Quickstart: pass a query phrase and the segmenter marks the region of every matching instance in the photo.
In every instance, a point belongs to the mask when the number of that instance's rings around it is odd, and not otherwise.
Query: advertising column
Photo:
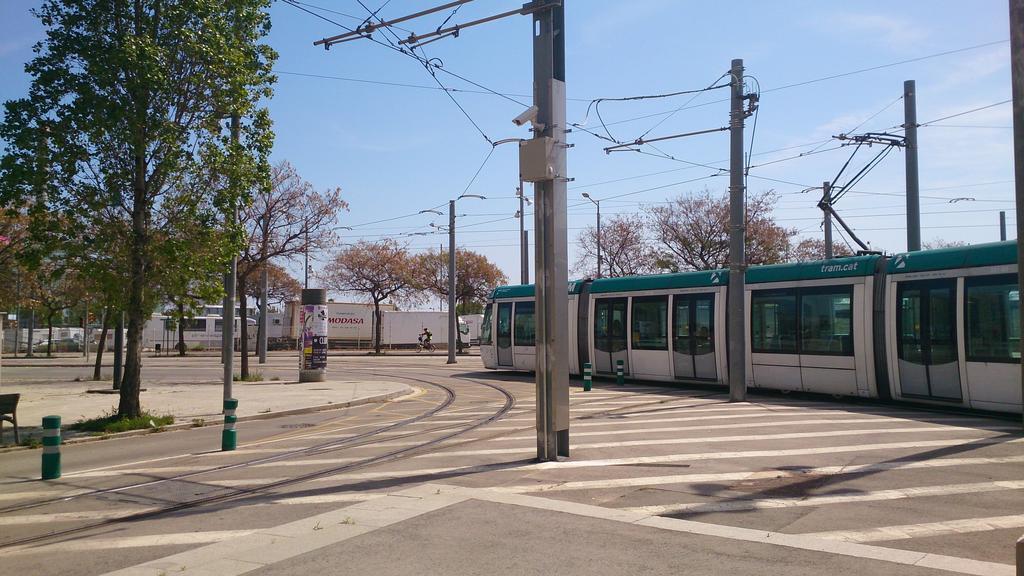
[[[326,380],[328,336],[328,317],[326,289],[302,289],[302,295],[299,322],[301,329],[300,337],[301,341],[301,352],[299,376],[299,382],[319,382]]]

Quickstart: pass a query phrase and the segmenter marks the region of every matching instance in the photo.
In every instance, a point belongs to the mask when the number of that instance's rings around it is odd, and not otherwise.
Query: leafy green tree
[[[139,416],[143,326],[170,278],[215,276],[229,256],[241,248],[241,227],[233,222],[223,235],[220,214],[233,206],[244,205],[250,192],[267,186],[269,167],[267,157],[272,140],[269,117],[260,102],[271,96],[273,49],[260,42],[270,29],[267,0],[47,0],[34,12],[47,29],[46,38],[35,46],[36,55],[25,67],[33,79],[27,97],[5,103],[5,118],[0,130],[6,153],[0,163],[0,204],[25,208],[32,219],[31,232],[40,255],[47,252],[99,266],[107,259],[121,263],[108,281],[120,283],[127,320],[127,350],[118,414],[124,417]],[[221,120],[230,112],[242,117],[237,145],[227,134]],[[180,252],[199,245],[209,249],[201,262]],[[188,222],[188,237],[174,233],[181,222]]]

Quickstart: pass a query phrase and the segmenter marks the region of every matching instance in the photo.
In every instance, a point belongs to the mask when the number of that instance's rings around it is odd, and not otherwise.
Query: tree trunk
[[[145,294],[147,279],[147,267],[148,221],[150,210],[146,178],[146,153],[143,133],[142,118],[136,118],[133,148],[133,183],[132,226],[129,237],[129,269],[130,277],[127,307],[128,324],[125,360],[117,415],[122,418],[134,418],[141,415],[140,393],[141,389],[142,331],[146,317]],[[146,100],[136,97],[136,110],[145,110]],[[141,17],[136,3],[136,21]]]
[[[177,346],[178,350],[178,354],[181,358],[186,355],[186,346],[184,334],[184,302],[178,302],[177,304],[179,320],[178,323],[178,342]]]
[[[95,359],[93,380],[101,380],[101,372],[102,358],[106,343],[109,326],[111,311],[110,307],[106,306],[102,313],[102,322],[101,333]]]
[[[249,359],[248,355],[249,349],[248,342],[247,309],[247,277],[244,275],[239,275],[237,279],[237,295],[239,310],[239,327],[240,349],[240,376],[243,381],[249,376]]]
[[[47,344],[47,357],[52,357],[52,350],[53,340],[52,336],[53,332],[53,319],[54,313],[50,312],[47,316],[48,335]]]
[[[374,316],[375,320],[374,335],[374,345],[375,353],[379,355],[381,352],[381,337],[382,333],[380,303],[375,300],[374,303]]]

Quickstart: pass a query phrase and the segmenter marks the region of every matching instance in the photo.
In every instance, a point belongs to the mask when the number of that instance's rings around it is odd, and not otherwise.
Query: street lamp
[[[529,204],[531,203],[529,199],[525,197],[521,175],[516,195],[519,199],[520,238],[521,258],[521,284],[525,285],[529,283],[529,273],[528,240],[525,228],[525,216],[524,203]],[[494,147],[503,144],[516,142],[521,146],[528,140],[518,138],[509,138],[496,141],[493,144]]]
[[[308,221],[307,219],[305,232],[304,259],[304,286],[307,290],[309,287],[309,273],[311,269],[309,262],[309,250],[310,246],[308,225]],[[337,226],[328,230],[328,232],[332,232],[342,230],[352,231],[353,228],[346,226]]]
[[[463,193],[454,200],[449,200],[449,223],[448,227],[449,239],[449,262],[448,285],[449,315],[448,338],[448,355],[447,364],[456,364],[455,350],[458,327],[456,305],[456,264],[455,223],[456,218],[455,207],[456,200],[471,198],[486,200],[482,195]],[[420,212],[436,212],[431,209]]]
[[[600,205],[600,201],[592,198],[587,192],[583,192],[582,196],[597,206],[597,279],[602,277],[601,271],[602,267],[601,240],[601,226]]]

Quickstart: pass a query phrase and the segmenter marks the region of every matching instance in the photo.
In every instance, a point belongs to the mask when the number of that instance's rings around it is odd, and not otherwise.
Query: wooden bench
[[[4,421],[10,421],[14,427],[14,438],[16,444],[20,443],[16,412],[17,405],[21,394],[0,394],[0,440],[2,440],[3,426]]]

